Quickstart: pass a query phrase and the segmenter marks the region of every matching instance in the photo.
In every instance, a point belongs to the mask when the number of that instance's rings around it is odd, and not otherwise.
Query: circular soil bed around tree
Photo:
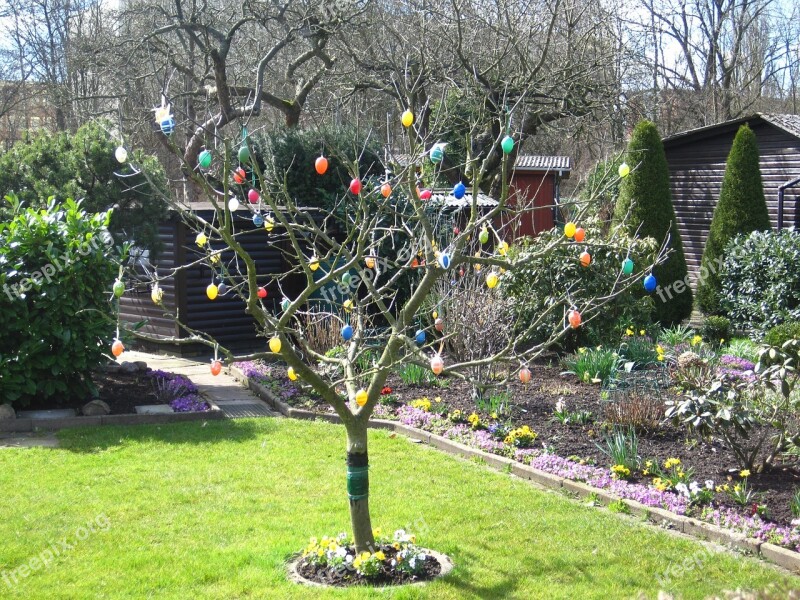
[[[410,585],[421,585],[432,581],[449,573],[455,567],[452,561],[448,556],[428,549],[424,549],[427,556],[422,572],[416,575],[396,571],[384,570],[375,577],[367,579],[349,568],[337,571],[326,568],[322,568],[306,563],[302,556],[295,556],[288,565],[289,579],[294,582],[305,585],[319,587],[341,587],[364,586],[380,587]],[[383,550],[389,560],[395,551],[391,546],[382,546],[379,550]]]

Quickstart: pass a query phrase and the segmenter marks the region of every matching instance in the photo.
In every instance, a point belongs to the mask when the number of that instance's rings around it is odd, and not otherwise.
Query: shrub
[[[91,370],[104,362],[105,354],[113,337],[114,328],[109,300],[112,284],[118,271],[108,246],[111,240],[107,230],[111,213],[87,214],[76,201],[68,200],[62,205],[52,200],[44,210],[22,209],[17,198],[8,196],[14,218],[0,225],[0,283],[0,339],[5,340],[0,356],[0,387],[4,399],[22,407],[35,398],[64,400],[83,399],[92,391]]]
[[[593,349],[581,348],[576,354],[564,360],[565,366],[583,382],[592,382],[606,384],[616,375],[620,362],[618,354],[614,351],[601,348]]]
[[[729,319],[719,316],[709,316],[704,321],[701,330],[702,339],[715,347],[719,347],[725,340],[730,340],[730,328],[731,324]]]
[[[715,373],[715,367],[710,359],[691,351],[687,351],[680,354],[671,369],[670,375],[674,384],[683,391],[700,390],[704,389],[711,384]]]
[[[658,340],[669,346],[676,346],[690,342],[694,334],[693,330],[689,326],[678,324],[668,328],[664,329],[659,336]]]
[[[614,400],[604,403],[604,417],[606,421],[618,427],[643,432],[651,432],[657,429],[665,414],[665,406],[663,401],[657,393],[634,389],[618,391]]]
[[[672,252],[667,260],[653,269],[653,273],[660,284],[664,286],[686,278],[687,270],[682,243],[670,194],[668,167],[660,135],[653,122],[641,121],[634,130],[625,157],[626,162],[634,169],[622,182],[614,216],[615,223],[623,223],[627,233],[652,238],[661,244],[669,234]],[[692,313],[692,292],[687,286],[683,292],[666,301],[655,302],[654,317],[661,325],[668,326],[681,322]]]
[[[633,329],[628,329],[624,338],[620,346],[619,354],[623,361],[630,364],[627,368],[631,369],[643,367],[658,362],[658,354],[657,349],[651,338],[644,333],[645,330],[640,330],[638,336]]]
[[[726,349],[726,354],[747,360],[753,363],[757,362],[759,353],[759,346],[754,342],[746,338],[734,338],[728,345]],[[798,328],[797,336],[800,337],[800,328]]]
[[[724,255],[726,246],[731,239],[739,234],[748,234],[754,231],[769,231],[771,226],[763,190],[756,137],[748,125],[744,124],[738,130],[728,157],[719,200],[716,206],[702,258],[701,267],[702,276],[698,285],[697,298],[699,307],[707,314],[718,314],[724,309],[721,302],[722,282],[719,272],[718,258]]]
[[[732,239],[726,248],[724,261],[720,276],[722,281],[722,309],[735,325],[750,328],[762,333],[774,326],[787,321],[800,321],[800,271],[797,267],[800,262],[800,232],[783,230],[779,232],[754,232],[748,235],[739,235]]]
[[[586,209],[585,214],[597,218],[604,236],[608,233],[618,197],[621,180],[618,174],[619,167],[622,163],[622,155],[618,154],[607,159],[598,161],[588,175],[579,195],[579,200]]]
[[[771,328],[764,337],[764,344],[775,347],[780,347],[787,341],[794,339],[800,339],[800,322],[793,322],[791,323],[785,323]]]

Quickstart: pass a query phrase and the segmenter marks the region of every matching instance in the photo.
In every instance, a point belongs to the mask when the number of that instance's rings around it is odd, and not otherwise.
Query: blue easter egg
[[[343,326],[341,330],[341,334],[342,338],[346,341],[348,341],[352,338],[353,334],[353,329],[351,325],[347,324],[347,325]]]
[[[453,194],[456,199],[462,199],[466,192],[466,186],[462,182],[458,182],[455,186],[453,190]]]
[[[259,213],[258,213],[254,215],[252,220],[254,225],[257,227],[259,227],[263,226],[264,222],[263,216]]]
[[[171,116],[161,121],[160,126],[162,133],[166,135],[170,135],[174,131],[175,125],[174,118]]]
[[[438,258],[438,262],[441,267],[446,270],[450,268],[451,260],[450,255],[446,253],[442,253]]]
[[[426,335],[424,330],[420,329],[419,331],[418,329],[415,335],[415,339],[416,343],[420,345],[424,344],[426,339]]]
[[[644,278],[643,284],[645,289],[648,293],[652,293],[657,287],[657,282],[655,277],[651,274]]]

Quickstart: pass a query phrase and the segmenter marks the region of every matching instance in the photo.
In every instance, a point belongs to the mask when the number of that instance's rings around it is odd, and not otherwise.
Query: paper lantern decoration
[[[657,285],[656,279],[654,275],[650,274],[645,277],[643,282],[644,288],[648,293],[652,293],[656,289]]]
[[[217,377],[220,373],[222,369],[222,364],[219,360],[215,360],[211,363],[210,370],[212,375]]]
[[[568,312],[568,322],[572,328],[578,328],[581,324],[582,321],[580,313],[576,310],[573,309]]]
[[[211,166],[212,160],[212,154],[209,150],[205,149],[199,153],[198,158],[198,164],[201,169],[207,169]]]
[[[202,232],[201,232],[197,234],[195,241],[196,245],[201,248],[205,246],[208,240],[207,236]]]
[[[432,196],[432,191],[429,189],[425,189],[420,191],[419,192],[419,196],[421,200],[426,201],[430,200]]]
[[[448,253],[441,253],[438,258],[438,264],[445,270],[449,269],[451,263],[451,259]]]
[[[281,302],[281,308],[284,312],[288,311],[288,310],[290,306],[290,301],[288,298],[284,297]]]
[[[128,153],[126,149],[122,146],[118,146],[115,150],[115,158],[118,162],[122,164],[126,162],[128,157]]]
[[[501,144],[502,151],[506,154],[510,154],[514,148],[514,141],[513,137],[507,135],[502,139]]]
[[[115,357],[119,357],[124,351],[124,346],[121,341],[117,339],[112,344],[111,349],[112,353]]]
[[[350,312],[352,311],[353,301],[350,299],[346,299],[343,303],[343,308],[346,312]]]
[[[235,183],[241,185],[245,183],[246,179],[246,172],[241,167],[237,167],[233,172],[233,179]]]
[[[458,182],[453,189],[453,196],[457,199],[461,199],[465,196],[466,192],[466,185],[462,182]]]
[[[485,244],[488,242],[489,238],[489,234],[488,229],[484,226],[481,230],[479,234],[479,240],[481,244]]]
[[[164,135],[170,135],[173,133],[175,126],[175,122],[173,116],[168,116],[168,117],[160,121],[160,129]]]
[[[260,213],[256,213],[253,217],[253,222],[254,226],[259,227],[260,227],[265,224],[264,223],[264,219],[263,217]]]
[[[380,190],[381,194],[384,198],[388,198],[391,194],[392,193],[392,189],[389,183],[385,183],[381,186]]]
[[[440,355],[437,354],[431,359],[430,364],[431,369],[434,374],[438,376],[442,373],[444,366],[443,360]]]
[[[316,159],[315,164],[315,168],[316,172],[320,175],[324,175],[327,170],[329,165],[328,160],[323,156],[321,156]]]
[[[312,257],[309,261],[309,267],[312,272],[318,270],[318,269],[320,265],[319,260],[316,256],[312,256]]]
[[[590,265],[591,261],[591,255],[587,252],[585,251],[580,254],[580,262],[583,267],[587,267]]]
[[[519,378],[522,383],[525,384],[529,383],[531,379],[531,373],[530,369],[526,367],[522,367],[519,372]]]
[[[151,300],[156,304],[161,304],[163,297],[163,291],[157,283],[152,287],[151,294]]]
[[[498,276],[494,272],[490,272],[486,277],[486,284],[490,289],[494,289],[498,284],[499,280]]]
[[[360,407],[362,407],[367,403],[368,397],[368,393],[363,389],[359,389],[356,394],[355,397],[356,404]]]
[[[437,143],[430,149],[429,156],[431,161],[436,164],[440,163],[444,157],[444,144]]]
[[[574,240],[579,243],[584,241],[585,237],[585,231],[582,227],[578,227],[575,232],[574,236]]]
[[[418,331],[417,329],[415,336],[415,340],[418,345],[422,345],[425,343],[426,339],[426,334],[424,330],[420,329]]]
[[[622,264],[622,271],[625,275],[629,275],[633,272],[634,266],[634,262],[630,258],[626,258]]]
[[[618,171],[618,173],[620,177],[620,178],[624,178],[628,176],[630,173],[630,168],[628,164],[624,162],[619,166]]]
[[[365,262],[367,269],[371,269],[375,268],[376,262],[374,257],[368,256],[370,257],[366,257]]]
[[[341,331],[341,335],[344,340],[347,341],[351,340],[353,336],[353,329],[351,325],[347,324],[342,327]]]
[[[277,336],[273,336],[268,343],[269,348],[271,352],[276,354],[280,353],[282,346],[281,339]]]
[[[274,228],[275,223],[273,219],[270,216],[266,217],[264,226],[267,232],[271,232]]]
[[[214,300],[217,298],[218,292],[218,288],[216,285],[212,283],[207,286],[206,291],[207,296],[210,300]]]
[[[353,195],[359,195],[362,189],[362,184],[359,178],[355,178],[350,181],[349,190]]]
[[[509,248],[509,244],[505,241],[501,241],[498,245],[497,249],[499,254],[502,256],[506,256],[508,252]]]
[[[443,319],[439,317],[436,317],[435,320],[434,325],[436,330],[441,333],[443,330],[444,325],[443,323]]]
[[[218,295],[224,295],[228,290],[228,286],[223,282],[221,282],[218,286]]]
[[[245,163],[249,162],[250,158],[250,153],[249,149],[247,145],[242,145],[238,151],[238,159],[240,163]]]
[[[124,295],[125,289],[125,285],[121,280],[117,279],[113,285],[113,293],[115,297],[119,298]]]
[[[402,113],[401,120],[402,125],[407,128],[413,124],[414,120],[414,116],[411,110],[407,110]]]
[[[260,194],[256,189],[252,188],[248,191],[248,199],[251,204],[257,204],[260,200],[261,199]]]
[[[267,297],[268,293],[266,288],[264,287],[259,287],[257,291],[257,294],[258,298],[263,299]]]
[[[292,381],[296,381],[298,378],[298,376],[293,367],[290,366],[287,370],[287,374],[289,379]]]
[[[567,238],[573,238],[577,229],[576,225],[572,222],[568,222],[565,226],[564,229],[564,233]]]

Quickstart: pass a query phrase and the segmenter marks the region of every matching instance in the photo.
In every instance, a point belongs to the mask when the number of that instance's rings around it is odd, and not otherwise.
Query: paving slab
[[[137,414],[150,415],[170,414],[174,414],[173,409],[169,405],[163,404],[158,405],[148,405],[136,406],[135,410]]]
[[[75,409],[54,409],[50,410],[44,410],[22,411],[18,411],[18,418],[43,419],[58,419],[75,417],[76,413]]]

